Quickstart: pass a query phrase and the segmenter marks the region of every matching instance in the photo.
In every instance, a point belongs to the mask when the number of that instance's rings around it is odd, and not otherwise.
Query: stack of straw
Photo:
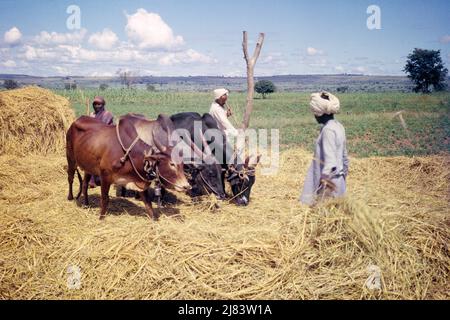
[[[0,154],[12,154],[20,156],[28,154],[39,154],[60,153],[64,151],[65,143],[65,133],[75,117],[73,110],[70,107],[69,101],[65,98],[54,94],[48,90],[33,86],[20,89],[0,92]]]

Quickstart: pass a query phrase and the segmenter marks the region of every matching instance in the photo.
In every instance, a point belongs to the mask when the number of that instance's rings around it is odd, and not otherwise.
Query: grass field
[[[450,92],[429,95],[421,95],[410,93],[354,93],[340,94],[342,112],[336,117],[346,126],[349,151],[354,156],[365,157],[369,156],[420,155],[438,154],[444,152],[450,152]],[[92,100],[95,95],[103,95],[107,101],[107,108],[117,116],[130,112],[141,113],[154,118],[160,113],[173,114],[180,112],[193,111],[201,113],[208,112],[211,101],[211,95],[206,93],[190,93],[150,92],[142,90],[109,89],[105,91],[92,90],[78,91],[56,90],[57,93],[69,98],[78,116],[86,113],[86,97]],[[311,150],[319,128],[308,108],[309,102],[309,94],[301,93],[275,93],[265,100],[256,98],[251,123],[252,128],[280,129],[282,149],[297,146]],[[241,123],[246,97],[243,93],[232,93],[229,102],[235,112],[235,119]],[[399,118],[394,115],[403,110],[403,117],[407,126],[407,130],[402,126]]]

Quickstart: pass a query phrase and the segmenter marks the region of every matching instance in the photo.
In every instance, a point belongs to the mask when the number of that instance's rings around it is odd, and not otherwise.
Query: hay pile
[[[279,175],[272,177],[258,176],[251,205],[246,209],[226,204],[216,212],[207,212],[208,201],[198,204],[183,196],[158,222],[149,221],[145,216],[142,204],[133,200],[113,198],[106,221],[98,221],[99,190],[91,191],[91,208],[83,208],[66,200],[67,183],[64,169],[65,161],[62,156],[32,156],[21,162],[10,156],[0,156],[0,298],[9,299],[88,299],[313,299],[449,299],[450,236],[449,199],[450,162],[447,156],[353,159],[349,182],[349,197],[346,201],[332,202],[314,209],[298,205],[299,188],[311,158],[308,152],[298,149],[283,153]],[[381,271],[381,290],[369,290],[365,284],[370,274],[367,268],[375,264]],[[81,269],[81,289],[69,289],[67,283],[71,265]]]
[[[56,95],[48,90],[33,86],[20,89],[0,92],[0,154],[12,154],[22,156],[30,153],[37,154],[60,153],[64,150],[65,144],[65,133],[75,117],[73,110],[70,107],[69,102],[66,98]]]

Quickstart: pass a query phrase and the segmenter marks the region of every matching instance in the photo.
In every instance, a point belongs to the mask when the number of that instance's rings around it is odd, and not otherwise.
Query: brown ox
[[[101,185],[101,202],[100,219],[104,219],[109,201],[109,191],[112,184],[125,187],[139,192],[144,202],[149,217],[153,217],[153,208],[146,192],[153,180],[165,187],[181,192],[191,189],[183,171],[183,162],[176,156],[177,152],[172,152],[175,144],[170,140],[173,129],[173,123],[166,115],[160,115],[156,121],[149,121],[143,118],[132,121],[125,116],[121,118],[116,126],[112,125],[107,125],[96,119],[84,116],[76,120],[68,130],[66,138],[66,152],[68,164],[68,175],[69,189],[68,200],[73,200],[73,182],[76,171],[81,185],[81,178],[77,168],[81,169],[86,173],[77,199],[83,192],[84,204],[88,206],[88,185],[91,175],[96,175],[100,177]]]

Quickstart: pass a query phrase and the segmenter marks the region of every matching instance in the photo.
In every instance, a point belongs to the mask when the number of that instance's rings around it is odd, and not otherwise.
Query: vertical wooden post
[[[247,67],[247,84],[248,88],[247,99],[247,104],[244,116],[243,128],[244,130],[248,128],[250,123],[250,117],[253,110],[254,88],[255,88],[254,79],[254,68],[261,51],[264,42],[265,34],[260,32],[258,41],[254,52],[252,57],[249,56],[248,49],[248,36],[246,31],[243,31],[243,44],[242,42],[244,57]]]

